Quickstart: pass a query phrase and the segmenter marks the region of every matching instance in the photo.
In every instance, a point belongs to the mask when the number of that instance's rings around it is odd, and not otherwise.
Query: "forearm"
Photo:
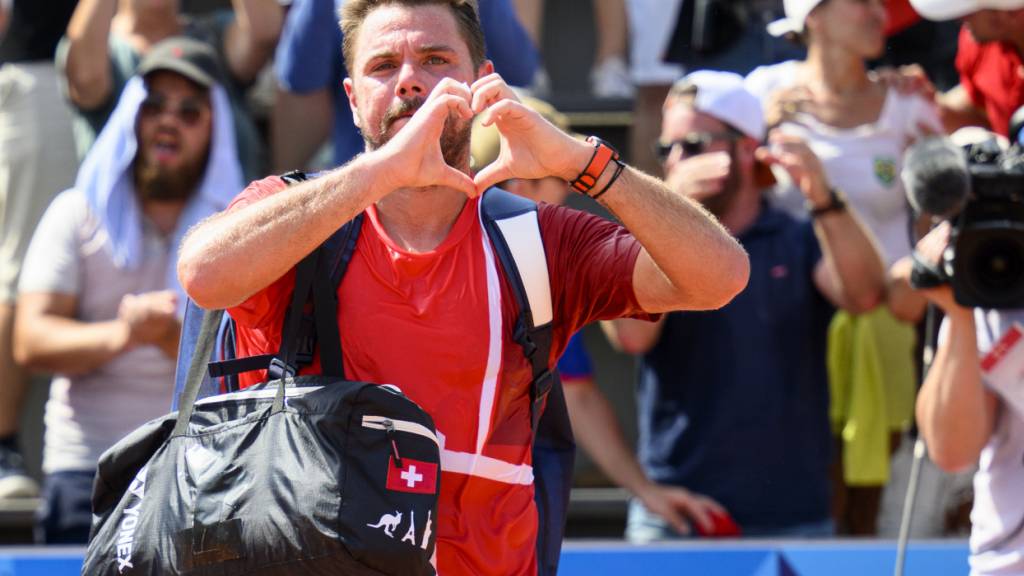
[[[893,316],[906,323],[915,324],[923,317],[928,305],[927,299],[911,287],[906,279],[900,275],[890,274],[886,291],[886,303]]]
[[[679,309],[714,309],[723,306],[745,287],[749,273],[749,264],[745,251],[717,220],[695,202],[673,193],[657,179],[628,167],[599,201],[616,215],[644,248],[637,260],[633,281],[638,300],[646,312],[660,312]],[[604,185],[598,181],[597,189]]]
[[[232,0],[235,16],[233,24],[228,28],[225,49],[229,66],[234,77],[240,81],[247,82],[253,80],[271,56],[282,29],[284,17],[283,9],[277,0]]]
[[[838,304],[843,308],[855,313],[861,313],[871,310],[882,300],[886,281],[886,271],[875,242],[851,209],[825,213],[814,219],[814,229],[822,250],[822,256],[839,298]]]
[[[295,185],[245,207],[216,215],[196,226],[183,240],[178,263],[178,274],[182,285],[197,304],[210,310],[235,306],[282,276],[338,229],[383,195],[380,191],[380,169],[373,153],[360,156],[345,166],[322,177]]]
[[[109,95],[112,85],[108,48],[111,23],[117,8],[117,0],[80,0],[69,22],[66,33],[68,42],[68,48],[65,69],[70,99],[77,106],[84,109],[96,108],[103,103]]]
[[[958,85],[947,92],[936,96],[939,112],[939,116],[946,133],[951,133],[964,126],[979,126],[989,128],[989,123],[985,111],[974,104],[967,92],[962,86]]]
[[[15,345],[15,355],[18,362],[33,370],[73,375],[87,373],[97,369],[127,349],[129,341],[129,328],[125,323],[115,320],[100,322],[84,322],[60,316],[44,315],[34,317],[30,320],[18,322]]]
[[[992,431],[991,395],[982,385],[973,314],[970,310],[960,310],[949,317],[948,339],[939,347],[932,366],[918,395],[916,406],[917,421],[928,448],[931,459],[944,470],[960,470],[975,464]]]
[[[616,484],[637,495],[650,483],[639,464],[632,449],[627,445],[617,419],[606,397],[592,382],[572,384],[565,386],[565,393],[574,435],[577,442],[606,475]]]

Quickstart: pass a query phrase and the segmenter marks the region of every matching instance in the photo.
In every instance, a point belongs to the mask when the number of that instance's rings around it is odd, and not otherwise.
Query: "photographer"
[[[1020,498],[1020,487],[1024,485],[1024,467],[1020,461],[1024,450],[1024,383],[1021,372],[1024,361],[1024,342],[1020,340],[1024,309],[987,310],[963,307],[954,300],[952,288],[948,285],[921,291],[929,300],[944,311],[946,315],[934,361],[917,398],[916,409],[917,420],[931,458],[938,466],[948,471],[962,470],[977,463],[979,468],[974,477],[975,500],[972,512],[971,557],[972,575],[1021,573],[1024,569],[1024,499]],[[927,235],[918,245],[919,258],[930,264],[938,263],[949,241],[951,226],[944,222]]]

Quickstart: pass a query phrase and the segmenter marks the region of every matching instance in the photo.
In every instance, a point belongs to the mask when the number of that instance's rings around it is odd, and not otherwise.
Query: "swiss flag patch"
[[[393,456],[389,456],[389,460],[386,487],[390,490],[413,493],[430,494],[436,493],[438,465],[409,458],[401,458],[402,467],[398,466]]]

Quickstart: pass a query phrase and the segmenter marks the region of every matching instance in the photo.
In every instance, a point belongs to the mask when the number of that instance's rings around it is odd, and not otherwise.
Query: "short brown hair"
[[[663,111],[676,104],[681,103],[693,106],[698,90],[698,86],[694,83],[685,78],[676,81],[671,87],[663,104]]]
[[[367,16],[376,9],[388,5],[412,6],[435,5],[447,6],[455,18],[462,36],[468,47],[474,68],[478,68],[485,60],[485,41],[478,14],[478,0],[349,0],[339,9],[340,25],[343,36],[342,49],[345,63],[350,75],[353,73],[355,43],[361,27]]]

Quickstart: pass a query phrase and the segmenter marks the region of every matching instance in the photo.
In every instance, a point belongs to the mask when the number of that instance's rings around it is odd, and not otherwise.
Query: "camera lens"
[[[993,301],[1003,300],[1009,297],[1019,298],[1024,292],[1024,248],[1019,237],[1007,235],[995,235],[976,245],[969,260],[970,264],[969,284],[980,294],[986,295]]]

